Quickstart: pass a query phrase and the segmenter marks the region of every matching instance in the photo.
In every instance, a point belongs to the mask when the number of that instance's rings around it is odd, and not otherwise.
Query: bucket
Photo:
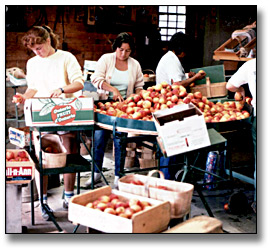
[[[31,190],[30,192],[31,186],[30,188],[31,183],[28,183],[27,186],[22,188],[22,203],[26,203],[31,202]],[[34,201],[38,200],[38,195],[35,179],[33,179],[33,197]]]

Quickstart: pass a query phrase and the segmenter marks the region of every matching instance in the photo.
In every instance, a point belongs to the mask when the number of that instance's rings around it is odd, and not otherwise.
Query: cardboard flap
[[[206,73],[206,77],[210,77],[210,82],[213,83],[217,83],[224,82],[226,81],[225,76],[225,74],[224,65],[217,65],[215,66],[211,66],[199,68],[191,69],[190,71],[197,73],[200,70],[204,70]],[[203,79],[195,81],[195,84],[198,85],[202,84],[206,84],[206,80],[204,77]]]
[[[154,113],[153,116],[159,124],[161,126],[162,126],[166,123],[175,120],[181,121],[185,119],[183,118],[189,117],[195,115],[202,115],[202,114],[199,109],[197,109],[194,105],[190,104],[185,104],[183,105],[178,105],[170,109],[167,109],[159,111]]]

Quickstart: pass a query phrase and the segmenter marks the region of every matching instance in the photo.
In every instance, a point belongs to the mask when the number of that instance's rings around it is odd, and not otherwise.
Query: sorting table
[[[57,228],[59,232],[63,231],[52,214],[48,210],[46,205],[44,205],[43,200],[43,176],[46,175],[53,174],[74,173],[78,173],[77,182],[77,195],[80,191],[80,172],[85,172],[90,171],[92,172],[91,176],[94,180],[94,168],[95,164],[93,159],[94,129],[94,125],[69,125],[65,126],[54,126],[34,127],[30,127],[30,131],[38,131],[40,138],[42,132],[68,131],[77,131],[77,136],[78,154],[67,155],[67,162],[65,167],[59,168],[43,168],[42,161],[42,139],[39,140],[40,142],[39,160],[36,164],[36,168],[40,174],[40,201],[41,205],[46,211],[53,222]],[[91,144],[91,149],[89,150],[82,136],[83,131],[91,131],[91,135],[92,139]],[[84,145],[91,157],[91,160],[86,160],[79,154],[80,142]],[[34,214],[33,182],[31,182],[31,205],[32,221],[32,225],[35,225]],[[32,146],[32,132],[30,132],[30,153],[35,160],[35,157]],[[91,188],[94,188],[93,184]]]

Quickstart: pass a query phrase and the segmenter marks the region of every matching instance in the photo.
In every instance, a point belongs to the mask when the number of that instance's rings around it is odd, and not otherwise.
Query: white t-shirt
[[[61,50],[57,50],[55,53],[45,58],[39,57],[41,56],[36,56],[28,60],[27,65],[27,74],[26,78],[27,80],[28,88],[38,90],[34,97],[50,97],[51,91],[56,89],[61,88],[72,83],[76,79],[84,85],[84,81],[82,73],[81,68],[75,56],[69,52]],[[60,97],[73,97],[81,95],[81,90],[73,94],[66,94]]]
[[[244,63],[238,70],[229,80],[228,82],[234,86],[238,88],[242,85],[248,83],[249,89],[251,93],[252,97],[252,101],[251,103],[254,108],[254,116],[256,116],[256,58],[254,58]]]
[[[181,64],[178,58],[172,51],[168,51],[160,60],[156,69],[156,84],[160,84],[162,82],[166,82],[171,85],[171,80],[172,78],[174,82],[185,80],[186,78],[184,69]]]

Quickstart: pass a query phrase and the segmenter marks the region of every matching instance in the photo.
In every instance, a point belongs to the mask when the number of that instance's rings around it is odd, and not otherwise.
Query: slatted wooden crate
[[[170,220],[170,203],[167,201],[160,201],[131,194],[113,189],[113,191],[110,186],[106,186],[74,196],[69,203],[68,219],[73,222],[100,231],[108,233],[157,233],[165,230],[167,227]],[[118,195],[120,199],[129,199],[136,198],[141,201],[147,201],[153,205],[148,210],[144,210],[133,215],[131,219],[121,217],[86,207],[86,204],[98,199],[101,195],[109,195],[112,193]]]

